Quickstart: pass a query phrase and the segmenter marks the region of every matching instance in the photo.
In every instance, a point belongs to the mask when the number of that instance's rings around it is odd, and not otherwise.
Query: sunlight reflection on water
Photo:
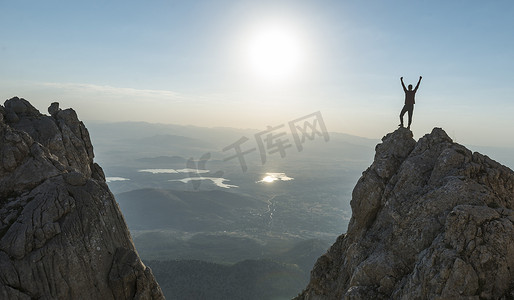
[[[266,173],[264,174],[267,175],[260,180],[256,182],[259,183],[272,183],[276,181],[287,181],[294,180],[294,178],[290,177],[289,177],[284,173]]]

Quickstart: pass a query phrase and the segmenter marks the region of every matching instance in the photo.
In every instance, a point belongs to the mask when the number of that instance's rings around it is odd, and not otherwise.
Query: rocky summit
[[[103,171],[94,161],[93,149],[87,129],[72,109],[61,110],[58,103],[52,103],[49,108],[50,116],[43,115],[26,100],[15,97],[5,102],[4,106],[0,106],[0,299],[165,299],[150,269],[143,264],[136,251],[124,219],[116,202],[106,183]]]
[[[514,299],[514,171],[478,153],[473,153],[463,146],[453,142],[442,129],[437,128],[415,142],[410,131],[404,128],[400,128],[382,138],[382,143],[377,145],[374,162],[363,174],[354,188],[351,201],[352,217],[346,234],[341,235],[330,249],[316,263],[311,273],[311,280],[307,287],[296,299]]]

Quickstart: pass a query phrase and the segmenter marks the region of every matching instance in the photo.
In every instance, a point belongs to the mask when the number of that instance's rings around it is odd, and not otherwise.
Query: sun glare
[[[262,179],[262,182],[269,183],[270,183],[276,180],[277,179],[272,176],[268,176],[270,175],[266,176]]]
[[[304,52],[305,48],[301,41],[299,34],[292,28],[283,24],[269,24],[269,25],[258,27],[253,33],[249,35],[245,50],[247,63],[250,72],[256,77],[261,80],[274,83],[287,81],[293,79],[300,70],[304,59]]]
[[[276,181],[287,181],[294,180],[294,178],[288,176],[284,173],[272,173],[270,172],[265,174],[267,175],[260,180],[256,182],[259,183],[272,183]]]

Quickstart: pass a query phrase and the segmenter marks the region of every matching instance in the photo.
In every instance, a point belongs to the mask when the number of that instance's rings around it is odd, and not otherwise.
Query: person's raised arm
[[[403,77],[400,78],[402,86],[404,91],[406,92],[407,90],[405,86],[403,81]]]
[[[418,87],[419,87],[422,77],[421,75],[419,78],[419,80],[414,90],[415,91],[417,91]]]

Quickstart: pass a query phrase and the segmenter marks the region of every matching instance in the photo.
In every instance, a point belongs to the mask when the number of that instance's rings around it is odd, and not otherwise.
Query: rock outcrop
[[[106,183],[104,174],[100,166],[93,162],[94,154],[88,131],[72,109],[60,110],[57,103],[53,103],[49,109],[51,116],[43,115],[26,100],[15,97],[5,102],[4,107],[0,106],[0,299],[164,299],[162,292],[151,271],[140,260],[123,217],[115,200]]]
[[[374,162],[363,174],[353,190],[351,205],[353,214],[346,234],[341,235],[327,253],[318,259],[311,273],[311,279],[306,289],[296,299],[514,299],[514,171],[478,153],[473,153],[463,146],[453,142],[442,129],[436,128],[416,142],[409,130],[401,128],[383,137],[381,144],[377,145]]]

